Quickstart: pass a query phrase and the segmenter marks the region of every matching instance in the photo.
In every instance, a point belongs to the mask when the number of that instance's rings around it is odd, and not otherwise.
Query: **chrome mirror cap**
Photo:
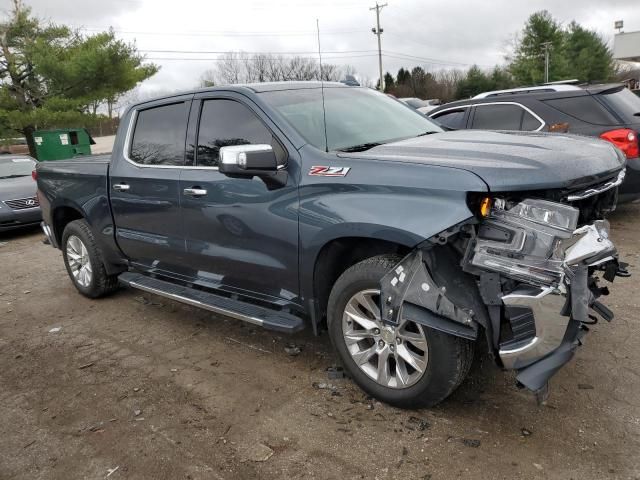
[[[227,146],[220,148],[220,163],[224,165],[234,165],[245,170],[247,163],[247,153],[251,152],[262,153],[273,152],[272,146],[267,144],[249,144],[245,145],[239,145]]]

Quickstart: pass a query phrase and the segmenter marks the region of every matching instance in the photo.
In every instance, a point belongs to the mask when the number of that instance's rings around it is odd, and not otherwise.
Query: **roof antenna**
[[[322,105],[323,111],[324,137],[325,135],[325,150],[328,154],[328,144],[326,122],[326,116],[325,103],[324,90],[322,68],[322,63],[321,48],[320,39],[319,20],[316,18],[317,32],[318,51],[319,57],[319,71],[321,86]]]

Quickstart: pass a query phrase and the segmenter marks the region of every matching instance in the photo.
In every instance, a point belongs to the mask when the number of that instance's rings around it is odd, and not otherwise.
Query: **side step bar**
[[[200,290],[190,288],[154,278],[142,274],[131,272],[126,272],[119,275],[119,280],[122,284],[193,306],[260,326],[267,329],[287,333],[294,333],[304,328],[304,321],[300,318],[290,314],[243,302]]]

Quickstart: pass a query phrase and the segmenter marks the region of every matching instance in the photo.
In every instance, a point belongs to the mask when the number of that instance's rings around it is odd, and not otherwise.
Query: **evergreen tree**
[[[50,24],[44,25],[32,15],[30,9],[22,6],[19,0],[14,0],[14,7],[10,18],[0,22],[0,132],[19,132],[26,137],[31,155],[36,156],[32,133],[38,128],[87,125],[94,116],[98,103],[115,103],[118,96],[130,90],[140,82],[156,73],[158,69],[157,65],[143,63],[144,59],[133,46],[116,39],[113,30],[85,37],[67,27]]]
[[[545,60],[544,43],[550,42],[549,81],[566,79],[571,73],[567,61],[565,45],[566,36],[561,24],[554,19],[548,11],[544,10],[531,15],[527,21],[515,49],[514,57],[509,68],[517,82],[524,85],[532,85],[544,83]]]

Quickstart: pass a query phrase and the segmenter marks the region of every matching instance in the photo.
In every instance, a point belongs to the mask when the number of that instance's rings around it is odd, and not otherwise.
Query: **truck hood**
[[[607,142],[598,139],[565,134],[554,134],[535,132],[522,132],[461,130],[432,134],[385,144],[360,153],[344,153],[339,156],[417,163],[449,167],[471,171],[484,180],[492,191],[508,191],[582,187],[613,175],[625,165],[624,155]]]
[[[7,178],[0,178],[0,201],[26,198],[35,196],[37,188],[36,182],[32,178],[31,176],[23,176],[25,177]]]

